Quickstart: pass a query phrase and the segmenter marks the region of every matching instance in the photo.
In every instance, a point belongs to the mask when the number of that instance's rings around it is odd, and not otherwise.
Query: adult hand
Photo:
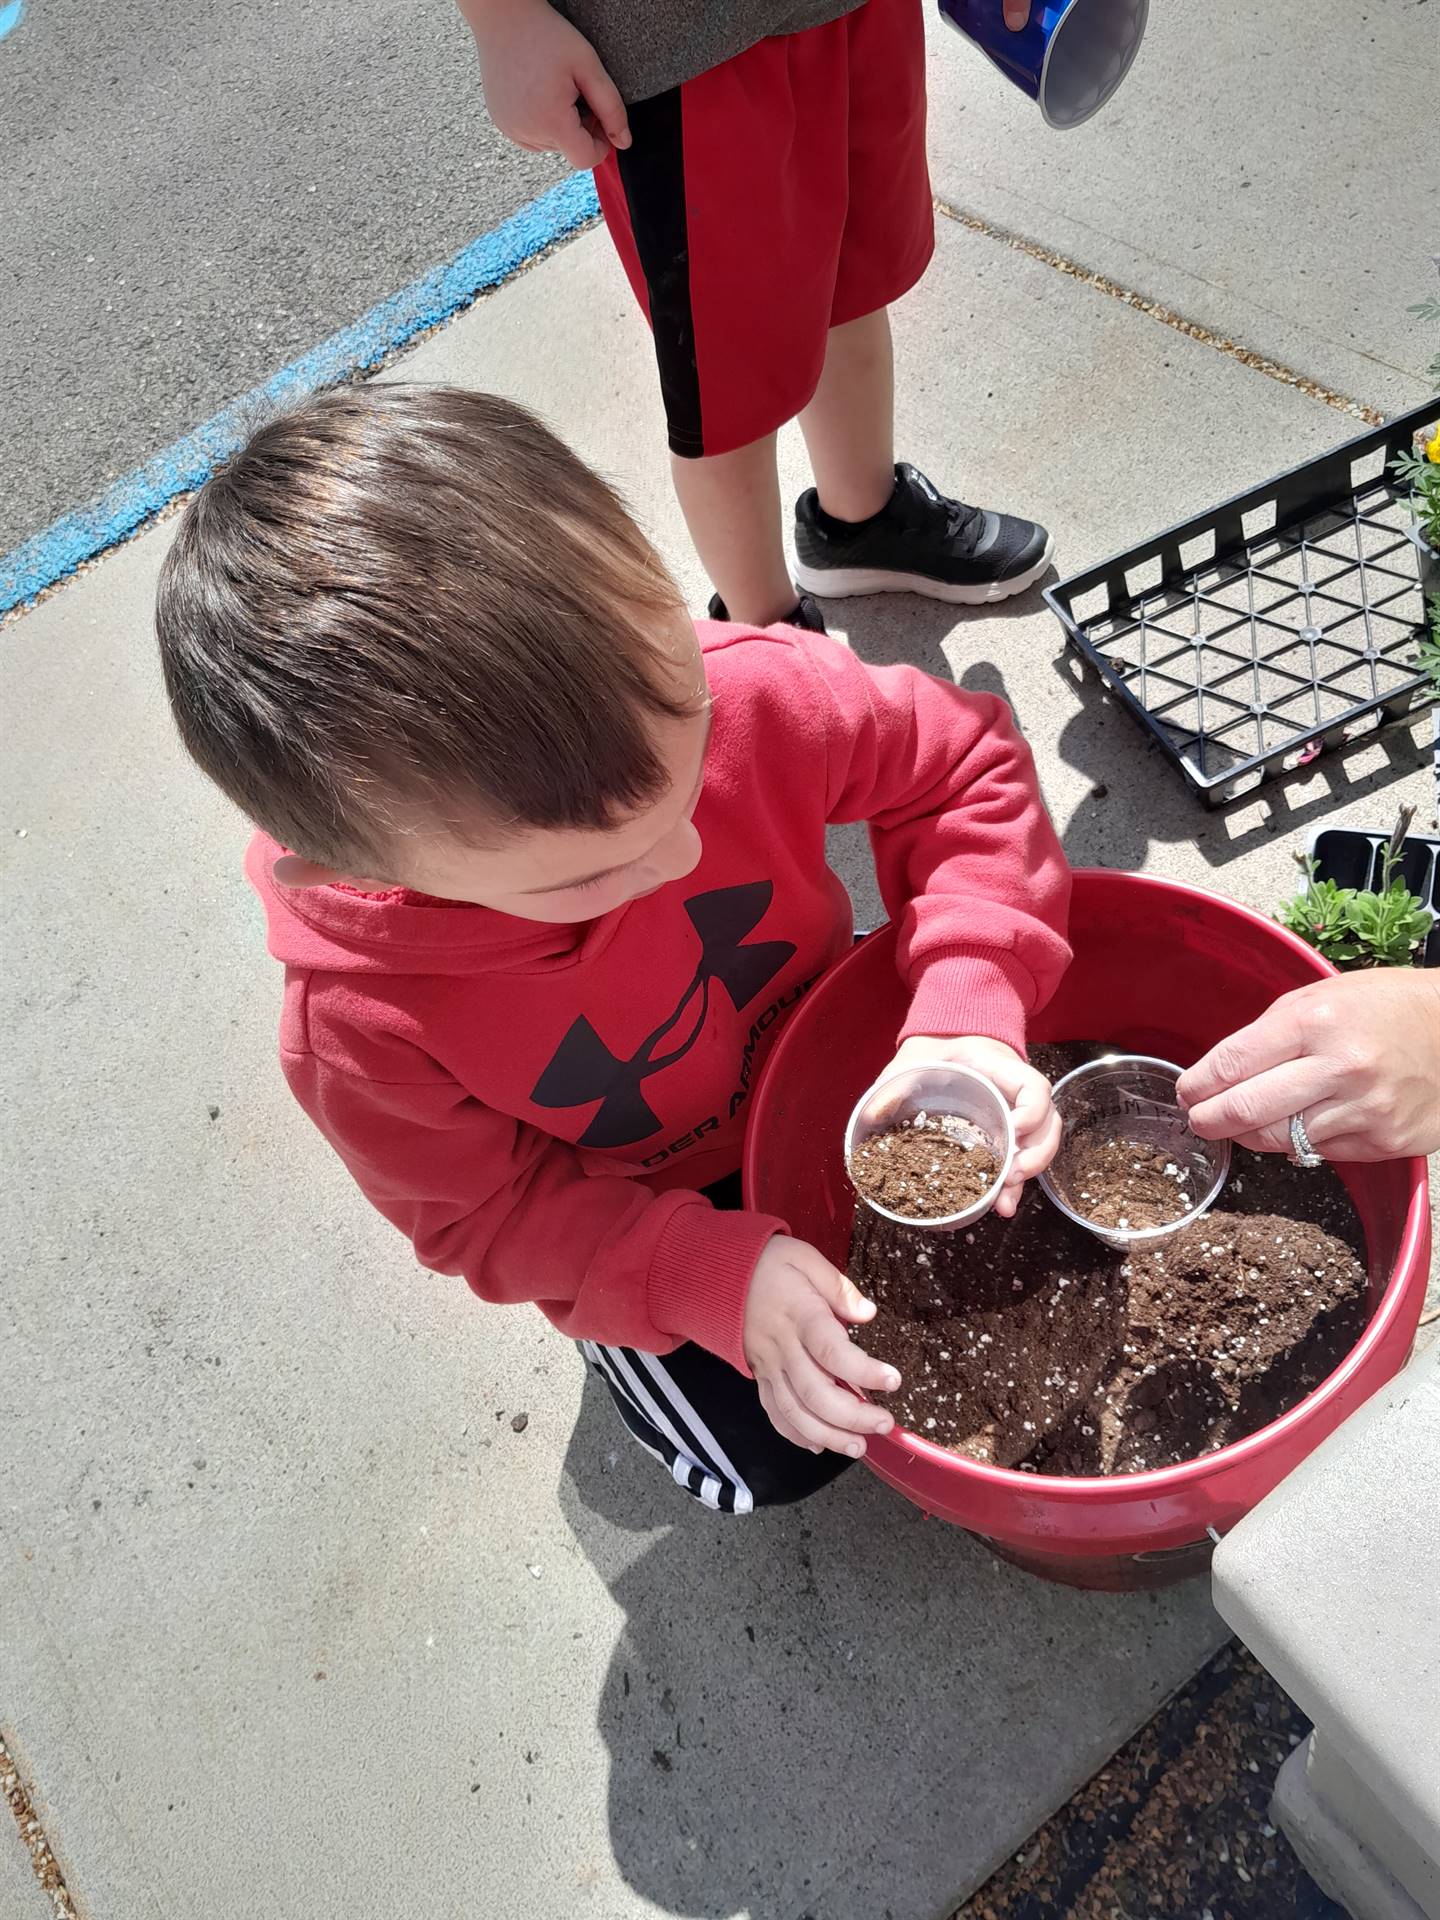
[[[1030,0],[1004,0],[1003,11],[1004,22],[1007,28],[1016,32],[1022,31],[1028,23],[1030,11]]]
[[[494,123],[514,143],[530,151],[560,151],[577,170],[598,166],[613,148],[625,149],[632,143],[624,103],[590,43],[544,0],[460,0],[461,11],[473,31],[479,55],[484,96]]]
[[[864,1434],[890,1432],[894,1416],[848,1390],[894,1391],[900,1384],[900,1374],[852,1344],[845,1327],[872,1319],[876,1307],[814,1248],[791,1237],[775,1236],[764,1247],[751,1280],[742,1329],[743,1348],[770,1422],[783,1437],[815,1454],[830,1448],[856,1459],[865,1453]]]
[[[1002,1217],[1012,1217],[1018,1207],[1024,1182],[1049,1166],[1060,1146],[1061,1122],[1052,1102],[1050,1082],[1007,1044],[984,1037],[948,1038],[913,1036],[903,1042],[886,1074],[938,1059],[975,1068],[995,1084],[1011,1106],[1017,1149],[1005,1187],[995,1204],[995,1212]]]
[[[1440,1150],[1440,979],[1419,969],[1391,969],[1339,975],[1283,995],[1258,1020],[1224,1040],[1180,1078],[1179,1092],[1194,1130],[1204,1138],[1230,1138],[1258,1151],[1291,1153],[1289,1119],[1299,1112],[1312,1146],[1329,1160],[1374,1161]]]

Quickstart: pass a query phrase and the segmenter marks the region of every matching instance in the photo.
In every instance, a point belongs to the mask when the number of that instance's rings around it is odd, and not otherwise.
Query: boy
[[[875,673],[826,638],[692,624],[658,558],[606,486],[529,415],[503,400],[452,390],[382,386],[334,391],[266,427],[187,507],[160,580],[157,625],[171,709],[190,754],[260,828],[247,860],[286,979],[280,1046],[288,1083],[374,1204],[412,1240],[419,1259],[496,1301],[534,1300],[603,1374],[628,1427],[698,1499],[733,1512],[801,1496],[835,1476],[892,1417],[847,1389],[892,1391],[898,1379],[847,1338],[874,1308],[780,1221],[740,1210],[734,1188],[749,1092],[788,1010],[851,942],[850,902],[823,856],[826,823],[867,818],[913,1001],[901,1053],[954,1055],[986,1070],[1014,1104],[1021,1150],[1005,1211],[1059,1140],[1047,1083],[1023,1061],[1025,1015],[1051,994],[1064,966],[1068,873],[1005,707],[902,667]]]
[[[889,306],[921,278],[933,250],[933,210],[925,146],[924,34],[920,0],[667,0],[646,6],[603,0],[458,0],[477,43],[487,104],[499,129],[530,150],[559,149],[578,167],[593,167],[606,222],[652,333],[668,423],[674,485],[695,546],[716,589],[710,617],[763,625],[782,619],[822,632],[824,621],[812,597],[904,590],[974,604],[1021,593],[1048,569],[1053,545],[1043,526],[944,497],[920,472],[895,460]],[[796,574],[786,565],[775,454],[776,430],[798,416],[816,482],[795,507]],[[1029,0],[1004,0],[1007,26],[1024,28]]]

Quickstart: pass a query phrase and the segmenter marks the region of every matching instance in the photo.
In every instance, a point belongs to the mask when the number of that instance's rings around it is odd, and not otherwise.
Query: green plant
[[[1440,551],[1440,429],[1423,452],[1407,451],[1399,453],[1392,463],[1392,471],[1400,482],[1409,486],[1411,510],[1425,538],[1433,549]]]
[[[1306,876],[1306,888],[1279,907],[1275,918],[1342,970],[1413,965],[1419,948],[1430,932],[1431,918],[1422,901],[1395,875],[1414,813],[1413,807],[1402,807],[1383,859],[1379,892],[1344,887],[1317,877],[1314,858],[1297,854],[1296,861]]]

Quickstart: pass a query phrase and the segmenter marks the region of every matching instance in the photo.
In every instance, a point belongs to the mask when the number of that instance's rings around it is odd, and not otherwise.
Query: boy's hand
[[[1060,1146],[1061,1124],[1053,1104],[1049,1081],[1007,1044],[983,1037],[947,1038],[912,1036],[902,1043],[886,1074],[929,1061],[950,1061],[977,1069],[995,1084],[1011,1105],[1017,1149],[1005,1187],[993,1209],[1002,1217],[1012,1217],[1018,1207],[1023,1183],[1049,1166]]]
[[[498,129],[519,146],[531,151],[560,151],[577,170],[599,166],[613,147],[624,149],[632,143],[624,103],[588,40],[542,0],[460,0],[461,9],[474,35],[480,60],[482,85],[488,109]]]
[[[1023,31],[1028,23],[1030,11],[1030,0],[1004,0],[1003,15],[1006,27],[1015,32]]]
[[[872,1319],[876,1307],[809,1244],[778,1235],[765,1246],[751,1280],[743,1324],[744,1354],[758,1385],[762,1404],[775,1429],[786,1439],[817,1454],[827,1448],[858,1458],[865,1452],[864,1434],[889,1432],[895,1424],[889,1412],[855,1396],[841,1381],[863,1390],[894,1391],[901,1383],[896,1370],[871,1358],[849,1340],[845,1325]]]

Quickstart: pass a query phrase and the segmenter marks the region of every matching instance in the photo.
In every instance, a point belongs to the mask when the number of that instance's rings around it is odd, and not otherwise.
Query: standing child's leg
[[[934,225],[925,148],[924,29],[919,0],[869,0],[831,24],[763,41],[730,61],[629,110],[632,146],[609,157],[595,174],[607,222],[630,280],[652,326],[678,494],[694,541],[729,616],[759,624],[796,614],[795,589],[785,565],[774,462],[775,430],[799,415],[820,485],[802,498],[795,517],[799,588],[828,596],[898,590],[979,603],[1024,589],[1049,565],[1050,538],[1038,524],[948,498],[910,467],[894,467],[888,307],[920,279],[934,249]],[[819,625],[818,611],[802,599],[801,617]]]
[[[731,619],[761,627],[789,617],[795,607],[795,591],[784,546],[774,435],[729,453],[697,460],[671,454],[675,489],[697,552]],[[824,364],[814,396],[799,417],[820,501],[828,513],[846,522],[864,521],[884,509],[895,487],[893,358],[888,312],[884,309],[828,331]]]
[[[700,560],[731,620],[762,627],[789,618],[796,606],[796,589],[790,575],[784,543],[774,435],[770,434],[732,451],[705,458],[670,457],[675,490]]]
[[[818,485],[796,505],[797,582],[808,592],[833,597],[901,590],[968,604],[998,600],[1024,590],[1048,568],[1050,535],[1034,522],[948,497],[910,466],[891,466],[887,484],[880,479],[881,447],[889,455],[890,380],[888,306],[907,282],[897,282],[893,266],[896,232],[931,223],[924,137],[924,46],[919,12],[901,0],[869,0],[847,22],[850,37],[846,214],[837,264],[825,369],[802,421]]]
[[[825,362],[818,388],[800,419],[820,504],[827,513],[845,522],[861,522],[880,512],[888,503],[895,486],[893,355],[888,310],[883,309],[831,329],[828,335]]]
[[[629,110],[632,145],[597,169],[597,183],[611,237],[652,328],[677,493],[695,544],[729,617],[760,625],[795,614],[797,593],[787,565],[774,452],[775,431],[807,408],[824,378],[848,208],[851,15],[807,32],[765,40],[729,62]],[[921,139],[910,127],[907,153],[891,153],[900,204],[873,253],[870,280],[878,307],[915,282],[929,257],[934,238]],[[919,0],[868,0],[861,12],[891,15],[919,49],[922,36]],[[923,126],[923,107],[911,102],[910,120]]]

